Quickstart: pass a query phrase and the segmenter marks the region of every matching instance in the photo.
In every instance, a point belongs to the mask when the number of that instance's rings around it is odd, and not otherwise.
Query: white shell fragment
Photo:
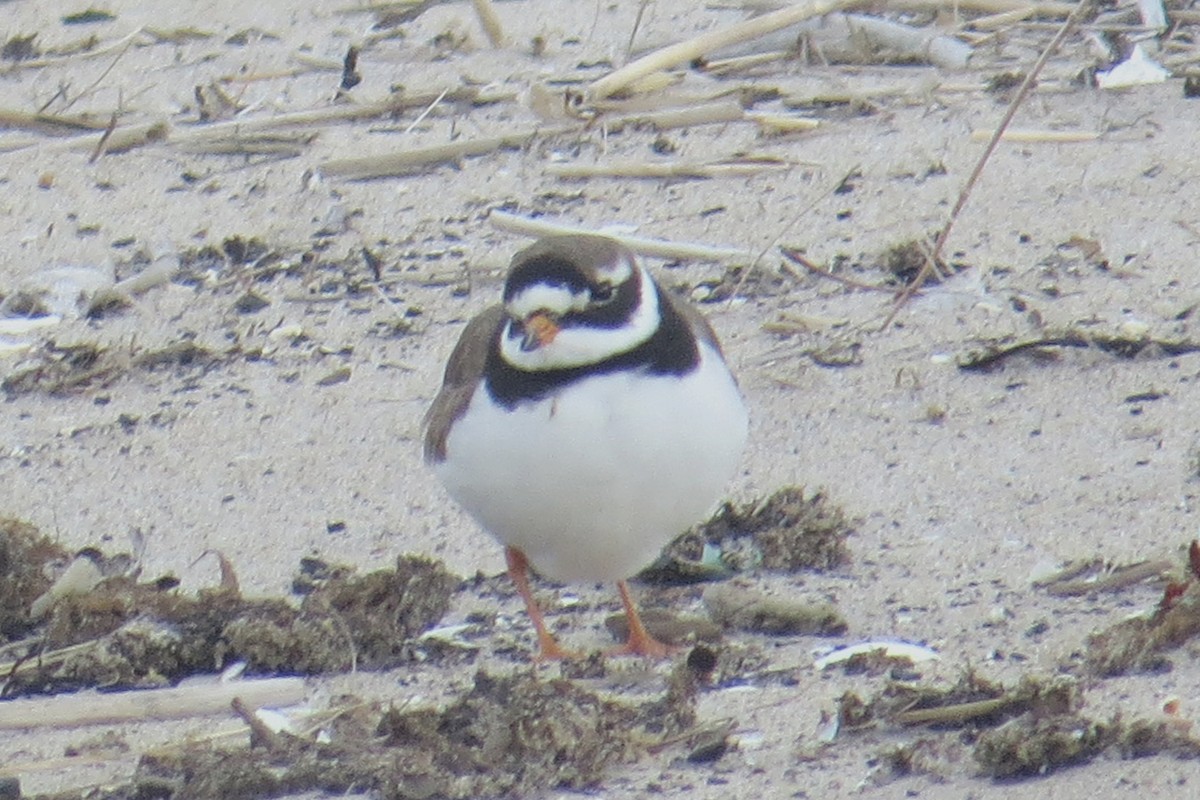
[[[1096,82],[1100,89],[1119,89],[1164,82],[1172,73],[1148,57],[1140,44],[1134,46],[1128,59],[1107,71],[1096,73]]]
[[[471,631],[476,627],[468,623],[442,625],[426,631],[420,635],[418,641],[434,641],[461,648],[473,650],[479,646],[464,639],[463,634]]]
[[[0,318],[0,336],[24,335],[40,330],[56,326],[62,322],[62,317],[57,315],[48,315],[35,317],[25,317],[21,316],[8,318]]]
[[[263,708],[254,711],[254,715],[271,731],[277,733],[284,732],[295,735],[297,732],[297,727],[295,722],[289,714],[271,709]]]
[[[110,265],[100,267],[84,266],[64,266],[45,269],[27,277],[0,306],[0,314],[7,317],[27,316],[31,317],[50,316],[68,319],[78,317],[85,312],[95,294],[114,285],[113,271]],[[23,313],[17,309],[22,306],[36,308],[37,314]]]
[[[939,660],[940,656],[936,651],[925,646],[907,642],[892,640],[871,640],[865,642],[839,647],[817,658],[814,662],[814,668],[818,671],[822,671],[832,666],[843,663],[858,655],[879,652],[889,658],[906,658],[914,664]]]
[[[179,269],[179,256],[174,250],[162,249],[160,254],[142,271],[119,282],[115,281],[113,265],[91,266],[62,266],[43,269],[25,279],[10,291],[0,286],[0,296],[5,297],[0,304],[0,357],[19,354],[32,348],[36,340],[30,335],[91,313],[97,308],[112,302],[130,302],[134,296],[173,279]]]
[[[1162,0],[1137,0],[1137,7],[1144,27],[1157,31],[1164,31],[1168,26],[1168,18]]]
[[[219,675],[219,683],[225,683],[240,680],[243,676],[248,665],[246,661],[237,661],[225,667]]]
[[[33,601],[30,608],[30,617],[35,620],[40,620],[61,600],[67,597],[84,595],[91,591],[104,577],[99,564],[90,556],[81,554],[74,559],[48,590]]]

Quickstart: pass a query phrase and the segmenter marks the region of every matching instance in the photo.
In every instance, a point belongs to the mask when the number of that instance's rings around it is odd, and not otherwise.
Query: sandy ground
[[[1031,579],[1073,559],[1176,559],[1197,530],[1199,356],[1118,358],[1095,349],[1058,349],[1053,358],[1014,357],[988,373],[962,372],[954,361],[987,341],[1072,328],[1095,334],[1194,339],[1200,167],[1192,106],[1177,80],[1124,93],[1105,93],[1070,81],[1094,56],[1073,36],[1017,119],[1017,127],[1095,133],[1090,142],[1001,144],[947,247],[961,273],[914,298],[883,331],[891,297],[779,271],[778,239],[862,282],[883,282],[882,253],[940,228],[984,145],[970,136],[997,123],[1007,100],[980,88],[993,74],[1027,67],[1047,31],[998,36],[981,44],[971,70],[778,66],[727,82],[779,87],[796,96],[887,88],[875,101],[827,112],[821,129],[797,137],[761,138],[749,122],[664,132],[674,155],[654,154],[655,131],[592,127],[408,177],[355,183],[313,177],[325,160],[531,128],[541,120],[523,103],[441,106],[428,116],[327,125],[294,157],[194,154],[174,140],[197,126],[196,88],[239,75],[255,80],[222,84],[251,118],[330,105],[339,73],[297,67],[301,56],[338,63],[349,45],[370,37],[375,17],[344,3],[193,3],[175,7],[111,0],[112,22],[63,26],[75,3],[4,2],[0,38],[32,34],[44,54],[94,33],[104,47],[139,29],[193,29],[207,36],[155,43],[144,33],[104,55],[0,66],[0,108],[171,123],[168,141],[90,160],[93,149],[33,132],[34,146],[0,154],[0,295],[10,295],[40,270],[69,264],[132,274],[155,252],[191,253],[234,237],[259,239],[291,269],[257,281],[251,265],[227,263],[147,291],[129,309],[94,320],[68,320],[33,337],[63,345],[90,341],[130,353],[189,339],[217,352],[241,351],[205,370],[138,370],[64,394],[11,394],[0,407],[0,513],[31,521],[69,547],[143,548],[145,574],[176,573],[190,590],[218,580],[209,548],[227,555],[248,593],[285,593],[300,556],[313,553],[368,569],[406,551],[433,554],[462,576],[501,571],[500,549],[450,504],[420,460],[419,423],[462,322],[496,297],[506,260],[526,241],[489,225],[491,209],[767,253],[746,296],[705,306],[741,379],[753,417],[751,441],[729,497],[748,501],[789,483],[822,488],[857,521],[850,565],[837,573],[751,576],[758,589],[834,601],[850,623],[840,640],[745,638],[798,677],[790,687],[718,687],[700,697],[702,718],[734,717],[743,745],[712,765],[688,765],[663,752],[617,770],[595,791],[601,797],[883,797],[1174,796],[1200,779],[1196,761],[1106,758],[1029,783],[997,784],[976,775],[966,744],[940,734],[930,774],[880,778],[879,752],[929,733],[868,731],[817,747],[819,722],[845,691],[875,692],[879,681],[811,670],[815,648],[881,636],[924,642],[942,655],[923,680],[951,683],[969,667],[998,682],[1057,671],[1094,630],[1156,603],[1160,587],[1063,600],[1032,588]],[[355,100],[381,99],[397,83],[416,93],[472,83],[520,98],[539,82],[594,79],[622,60],[640,3],[521,0],[499,5],[511,47],[489,50],[466,3],[439,5],[364,49]],[[546,164],[725,158],[745,152],[795,161],[789,172],[709,181],[561,180],[545,174]],[[1170,673],[1088,682],[1088,712],[1155,717],[1169,698],[1196,714],[1200,663],[1184,650]],[[420,669],[310,681],[314,704],[342,689],[379,697],[434,696],[465,684],[476,667],[524,669],[520,658],[483,648],[475,665],[450,674]],[[115,761],[20,773],[27,793],[52,791],[130,775],[138,747],[212,725],[210,721],[118,729],[134,750]],[[658,46],[740,18],[684,0],[649,3],[636,46]],[[610,588],[570,587],[556,595],[576,602],[555,612],[578,647],[603,645],[602,616],[616,606]],[[37,763],[95,735],[95,730],[29,732],[0,744],[0,763]],[[498,607],[497,628],[526,633],[517,598],[463,594],[447,622]],[[686,290],[722,279],[720,264],[651,264],[668,285]],[[813,353],[854,348],[854,364],[823,367]],[[270,304],[251,314],[234,305],[251,288]],[[3,356],[0,373],[17,374],[31,352]],[[374,282],[361,249],[381,259],[383,281]],[[696,593],[675,593],[676,611],[698,608]],[[783,319],[797,324],[788,336],[763,327]],[[467,40],[445,51],[433,42],[442,34]],[[715,80],[691,75],[691,87],[713,89]],[[850,192],[831,191],[851,171]]]

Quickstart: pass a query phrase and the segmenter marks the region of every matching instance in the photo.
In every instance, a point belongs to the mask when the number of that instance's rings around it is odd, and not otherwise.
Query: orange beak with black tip
[[[526,352],[535,350],[551,343],[558,334],[560,327],[556,320],[548,311],[537,311],[520,323],[524,336],[520,348]]]

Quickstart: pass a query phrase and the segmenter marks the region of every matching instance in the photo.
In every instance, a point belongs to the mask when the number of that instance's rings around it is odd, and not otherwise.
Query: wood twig
[[[779,250],[788,260],[801,266],[813,275],[838,283],[851,289],[894,294],[894,290],[888,287],[874,285],[861,282],[835,274],[811,262],[802,252],[795,248],[783,246]]]
[[[1023,702],[1022,698],[1010,693],[1000,697],[936,707],[910,710],[898,712],[891,718],[892,722],[902,725],[960,725],[975,719],[993,715]]]
[[[857,173],[859,167],[856,165],[842,178],[825,193],[813,198],[806,206],[794,215],[789,223],[760,251],[743,272],[729,297],[729,304],[733,303],[743,290],[751,275],[768,252],[799,223],[800,219],[809,213],[828,193],[833,191],[847,180],[848,176]]]
[[[114,111],[111,117],[108,125],[102,133],[98,141],[89,158],[89,163],[95,163],[106,151],[108,142],[116,128],[118,116]]]
[[[1140,562],[1115,568],[1100,576],[1082,577],[1078,574],[1068,577],[1056,577],[1036,582],[1035,587],[1044,589],[1049,595],[1059,597],[1072,597],[1120,591],[1130,586],[1153,580],[1165,581],[1175,566],[1171,562],[1164,560]]]
[[[82,692],[45,698],[7,700],[0,704],[0,730],[63,728],[87,725],[169,720],[228,713],[234,697],[253,707],[294,705],[305,698],[304,680],[296,677],[284,677],[208,684],[164,689],[138,690],[109,693]]]
[[[1041,52],[1019,87],[962,189],[946,222],[934,242],[925,264],[915,279],[908,284],[893,305],[892,309],[881,326],[881,330],[886,330],[899,312],[913,295],[918,291],[939,262],[946,242],[982,173],[1018,110],[1032,89],[1051,55],[1055,53],[1086,12],[1093,7],[1095,0],[1079,0],[1054,37]]]
[[[1157,340],[1145,337],[1139,338],[1098,334],[1085,334],[1071,329],[1059,335],[1049,335],[1004,346],[993,346],[964,355],[958,359],[958,367],[965,371],[982,371],[992,368],[1004,360],[1018,354],[1051,347],[1094,348],[1119,357],[1131,358],[1140,354],[1148,347],[1154,347],[1165,356],[1177,356],[1200,352],[1200,342],[1189,340]]]

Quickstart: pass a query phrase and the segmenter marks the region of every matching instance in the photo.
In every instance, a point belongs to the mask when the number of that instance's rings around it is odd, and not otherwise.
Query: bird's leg
[[[534,657],[534,661],[558,660],[576,658],[576,654],[561,647],[547,628],[542,612],[532,595],[528,577],[528,561],[524,553],[514,547],[505,547],[505,554],[509,574],[526,606],[527,612],[535,628],[538,641],[538,652]]]
[[[655,639],[647,631],[632,599],[626,581],[620,580],[617,585],[624,608],[629,631],[629,635],[625,645],[610,651],[608,655],[637,655],[654,658],[665,658],[677,649]]]

